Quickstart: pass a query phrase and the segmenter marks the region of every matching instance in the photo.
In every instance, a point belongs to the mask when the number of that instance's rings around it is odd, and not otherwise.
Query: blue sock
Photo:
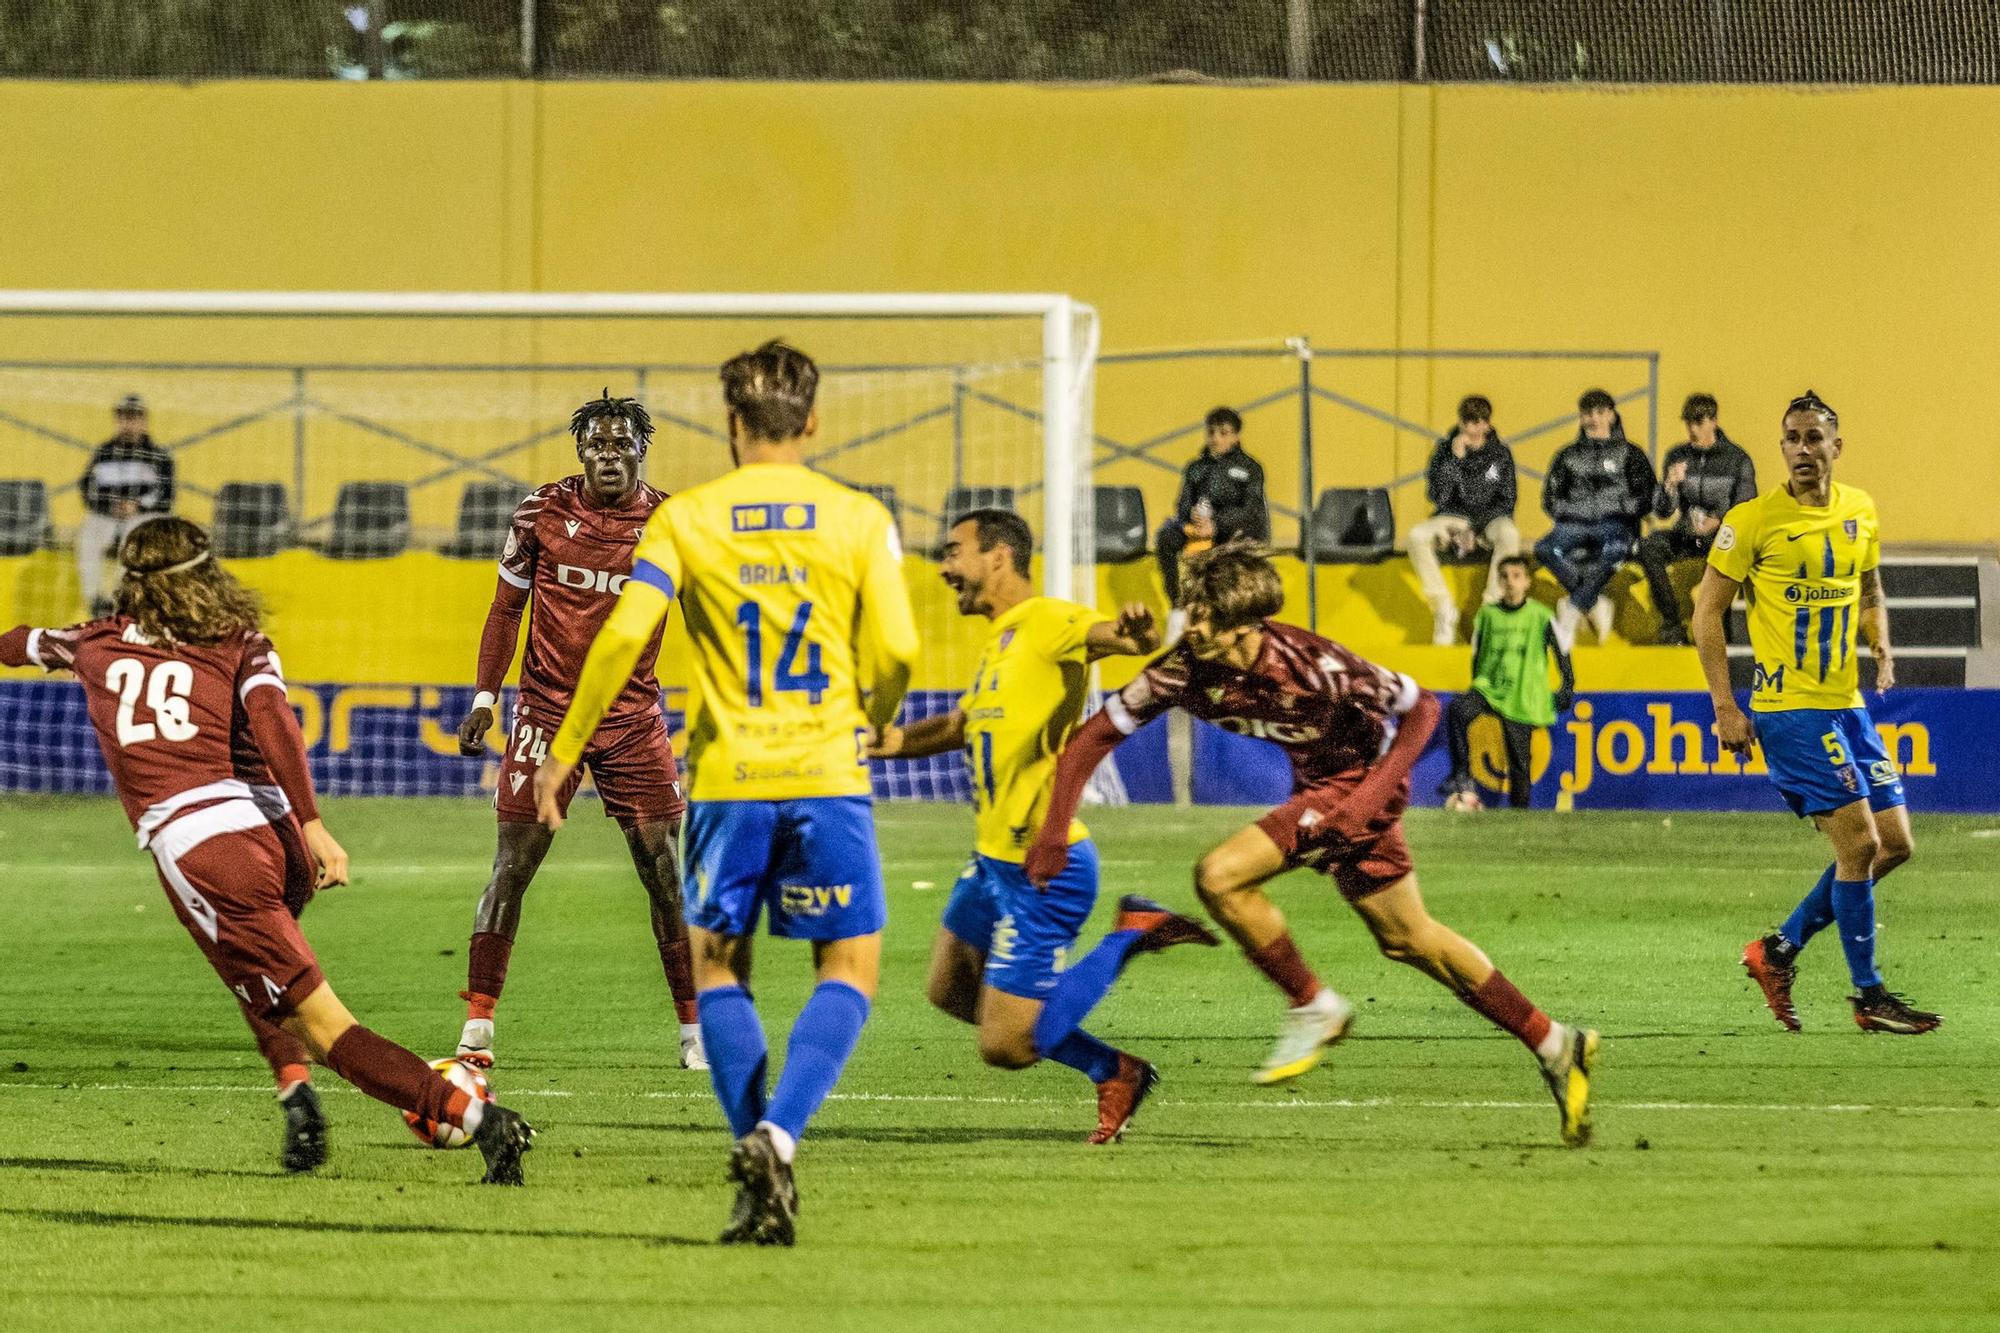
[[[1044,1057],[1082,1072],[1093,1083],[1102,1083],[1116,1075],[1119,1067],[1119,1052],[1078,1027],[1051,1047],[1041,1051]]]
[[[1106,935],[1090,953],[1060,975],[1036,1022],[1033,1035],[1037,1053],[1052,1059],[1057,1048],[1079,1027],[1112,986],[1142,932],[1138,930],[1121,930]]]
[[[1834,880],[1831,887],[1832,910],[1839,924],[1840,936],[1854,986],[1858,988],[1882,985],[1881,978],[1875,967],[1875,940],[1876,926],[1872,879],[1855,881]]]
[[[766,1038],[750,995],[739,985],[727,985],[699,992],[698,1015],[715,1093],[725,1113],[733,1136],[741,1138],[764,1117],[767,1058]]]
[[[765,1118],[795,1138],[801,1137],[808,1122],[835,1086],[846,1062],[855,1047],[870,1010],[870,1000],[851,985],[837,981],[821,981],[812,993],[791,1029],[786,1060]]]
[[[1796,948],[1802,948],[1810,939],[1834,920],[1833,893],[1835,866],[1830,863],[1812,890],[1805,896],[1780,928],[1780,934]]]

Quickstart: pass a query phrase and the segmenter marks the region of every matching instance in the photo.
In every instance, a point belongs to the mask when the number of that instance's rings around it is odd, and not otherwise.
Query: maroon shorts
[[[271,822],[270,827],[280,845],[283,858],[283,900],[286,908],[295,919],[300,915],[316,893],[318,865],[305,843],[301,826],[295,815],[287,813],[282,818]]]
[[[1354,789],[1359,780],[1342,778],[1316,785],[1297,793],[1257,821],[1257,826],[1268,835],[1286,857],[1286,867],[1309,867],[1332,878],[1342,896],[1351,902],[1391,886],[1415,870],[1412,857],[1402,832],[1400,817],[1407,804],[1407,789],[1398,793],[1359,838],[1351,841],[1330,831],[1324,814]]]
[[[285,901],[286,852],[272,826],[260,818],[254,826],[218,832],[185,846],[203,817],[242,803],[231,802],[181,816],[156,834],[151,845],[157,869],[175,912],[217,973],[250,1014],[276,1023],[291,1014],[297,1004],[324,983],[324,975]]]
[[[630,719],[603,723],[583,753],[582,763],[560,791],[558,804],[565,815],[587,767],[607,815],[625,825],[679,821],[687,809],[664,718],[654,711]],[[561,712],[536,710],[532,716],[518,716],[501,761],[495,796],[498,819],[503,822],[533,822],[536,818],[532,781],[560,724]]]

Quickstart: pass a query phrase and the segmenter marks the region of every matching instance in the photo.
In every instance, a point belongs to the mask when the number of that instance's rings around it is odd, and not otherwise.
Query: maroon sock
[[[1311,1001],[1324,986],[1300,953],[1288,931],[1260,950],[1247,953],[1248,960],[1267,976],[1285,994],[1293,1007],[1300,1007]]]
[[[493,932],[477,932],[470,937],[467,992],[497,1002],[504,986],[513,943],[512,938]]]
[[[1531,1050],[1535,1050],[1548,1035],[1553,1022],[1496,968],[1483,984],[1463,998],[1467,1004],[1495,1024],[1514,1035]]]
[[[679,938],[658,942],[658,951],[674,1003],[679,1022],[686,1024],[698,1022],[698,1000],[693,975],[690,944],[684,934]]]
[[[309,1081],[310,1056],[303,1043],[279,1026],[246,1012],[245,1016],[261,1053],[271,1068],[280,1092],[296,1083]]]
[[[364,1094],[425,1119],[461,1124],[470,1096],[447,1081],[440,1073],[411,1052],[358,1024],[346,1030],[327,1053],[326,1065]]]

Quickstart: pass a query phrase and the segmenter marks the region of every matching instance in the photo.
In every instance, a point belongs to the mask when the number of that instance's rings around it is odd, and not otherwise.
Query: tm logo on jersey
[[[816,530],[816,503],[775,502],[733,505],[731,512],[731,525],[733,533],[792,532]]]

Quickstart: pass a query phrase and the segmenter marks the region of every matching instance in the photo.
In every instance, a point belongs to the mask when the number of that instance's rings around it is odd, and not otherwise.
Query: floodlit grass
[[[181,932],[112,802],[8,798],[0,821],[0,1327],[905,1329],[1961,1329],[2000,1325],[2000,1064],[1991,821],[1919,817],[1917,857],[1883,891],[1883,958],[1892,985],[1948,1016],[1942,1032],[1919,1040],[1862,1036],[1848,1018],[1844,969],[1831,936],[1810,950],[1799,994],[1806,1032],[1781,1034],[1735,963],[1740,944],[1786,912],[1826,859],[1810,831],[1781,816],[1412,815],[1411,832],[1428,901],[1550,1012],[1603,1030],[1595,1147],[1569,1152],[1529,1055],[1417,973],[1383,961],[1328,884],[1300,873],[1276,888],[1306,954],[1362,1011],[1354,1040],[1288,1091],[1250,1086],[1282,1002],[1232,951],[1180,950],[1136,963],[1089,1026],[1161,1067],[1166,1081],[1122,1146],[1090,1149],[1091,1091],[1068,1069],[997,1072],[979,1065],[970,1034],[921,1000],[924,957],[971,832],[964,810],[891,805],[879,815],[893,914],[883,991],[857,1057],[801,1149],[801,1244],[789,1253],[710,1247],[728,1208],[725,1133],[704,1076],[678,1070],[672,1016],[631,867],[611,825],[583,805],[533,887],[498,1024],[496,1089],[540,1127],[523,1191],[476,1188],[478,1155],[421,1148],[393,1113],[320,1074],[334,1133],[334,1160],[313,1179],[282,1176],[267,1076],[228,995]],[[475,802],[346,800],[329,808],[358,880],[316,902],[305,922],[333,984],[364,1022],[429,1056],[451,1051],[462,1015],[466,936],[493,842],[490,810]],[[1246,812],[1137,809],[1096,813],[1106,886],[1093,936],[1126,890],[1189,906],[1188,865]],[[801,947],[759,944],[758,993],[777,1059],[809,971]]]

